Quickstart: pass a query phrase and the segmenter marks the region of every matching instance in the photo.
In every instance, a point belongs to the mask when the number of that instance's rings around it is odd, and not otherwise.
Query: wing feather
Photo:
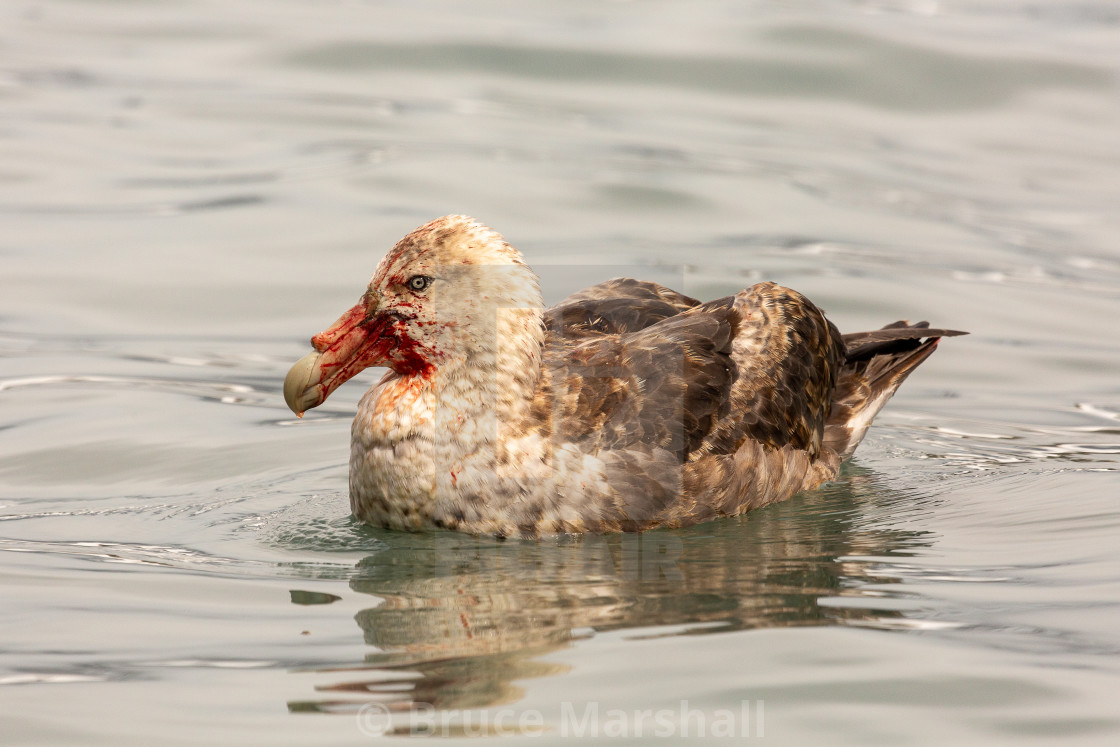
[[[704,454],[730,454],[736,452],[746,439],[752,439],[769,449],[780,449],[787,446],[807,452],[813,458],[820,452],[824,424],[829,413],[832,392],[844,358],[844,345],[837,330],[818,308],[801,294],[773,283],[759,283],[735,295],[733,308],[738,321],[732,353],[739,372],[730,393],[730,417],[722,418],[701,449]]]
[[[543,356],[545,372],[532,409],[533,418],[550,419],[560,436],[593,451],[627,449],[646,451],[657,449],[675,455],[678,464],[703,442],[727,407],[735,366],[731,358],[733,327],[730,298],[690,308],[688,313],[676,314],[632,332],[562,336],[550,327]]]
[[[636,301],[661,301],[669,304],[680,311],[699,305],[699,301],[657,283],[620,277],[611,279],[574,293],[563,300],[556,306],[560,307],[575,302],[629,299]]]

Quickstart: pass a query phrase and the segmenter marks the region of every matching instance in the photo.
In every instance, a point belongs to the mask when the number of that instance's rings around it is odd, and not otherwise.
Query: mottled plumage
[[[795,291],[762,282],[729,297],[703,303],[656,284],[629,279],[610,280],[570,296],[554,308],[543,310],[537,278],[499,234],[464,216],[446,216],[409,233],[382,261],[361,301],[314,341],[315,351],[294,366],[285,383],[285,399],[298,414],[323,402],[332,390],[363,367],[382,364],[391,370],[363,398],[353,425],[350,476],[352,511],[362,521],[398,529],[446,528],[503,536],[592,531],[627,531],[682,526],[759,507],[831,480],[862,438],[873,417],[911,371],[933,352],[939,337],[963,333],[898,322],[876,331],[842,336],[816,306]]]

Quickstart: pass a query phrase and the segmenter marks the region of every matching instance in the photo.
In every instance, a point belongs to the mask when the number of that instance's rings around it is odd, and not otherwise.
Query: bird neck
[[[529,413],[541,374],[541,353],[545,335],[542,310],[538,308],[501,309],[489,334],[479,334],[463,354],[445,356],[431,371],[415,374],[390,372],[361,400],[353,434],[369,445],[391,445],[406,439],[418,439],[435,444],[455,445],[453,451],[469,454],[501,439],[506,425],[521,422]]]

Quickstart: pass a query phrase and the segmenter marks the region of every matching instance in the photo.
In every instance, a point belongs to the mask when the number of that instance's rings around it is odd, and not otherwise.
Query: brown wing
[[[721,414],[725,413],[735,368],[730,355],[734,328],[729,298],[695,307],[631,333],[599,335],[591,338],[562,338],[550,330],[544,353],[544,364],[547,374],[533,407],[536,418],[550,421],[561,440],[579,443],[585,450],[663,450],[673,454],[678,463],[702,443]]]
[[[833,476],[839,464],[838,456],[824,447],[823,433],[830,411],[833,391],[845,354],[840,334],[817,307],[794,291],[769,283],[760,283],[734,296],[733,309],[737,322],[732,354],[738,373],[729,394],[728,415],[720,420],[683,470],[682,488],[689,500],[676,504],[669,503],[657,518],[662,525],[679,526],[721,515],[732,515],[783,499]]]
[[[615,278],[577,292],[546,312],[545,323],[551,335],[565,339],[585,338],[591,336],[636,332],[698,305],[698,301],[655,283],[624,278]]]
[[[547,428],[558,441],[573,443],[603,459],[608,480],[616,492],[615,503],[601,507],[601,516],[623,528],[684,524],[784,498],[804,485],[822,445],[822,435],[844,353],[843,341],[821,311],[801,295],[771,283],[761,283],[730,297],[694,307],[630,333],[564,337],[551,328],[544,355],[544,374],[532,417],[536,427]]]
[[[732,356],[739,370],[729,396],[730,416],[720,420],[713,432],[704,442],[697,456],[735,453],[746,439],[752,439],[768,449],[780,449],[786,446],[805,451],[814,459],[820,451],[824,425],[829,415],[833,390],[844,358],[844,346],[838,331],[815,305],[795,291],[768,282],[757,284],[735,295],[733,307],[737,322]]]
[[[547,417],[563,440],[575,441],[593,449],[662,448],[685,460],[696,451],[701,455],[734,453],[747,437],[774,449],[789,445],[816,455],[845,349],[837,331],[818,308],[795,291],[762,282],[731,297],[696,306],[634,332],[586,337],[561,327],[573,337],[564,339],[551,327],[543,360],[549,374],[534,409],[539,417]]]
[[[573,302],[630,299],[636,301],[652,300],[666,302],[681,311],[699,305],[699,301],[654,282],[637,280],[630,278],[614,278],[584,289],[565,298],[557,306],[563,306]]]
[[[571,443],[601,459],[615,497],[597,509],[603,527],[635,531],[659,524],[662,516],[682,499],[682,465],[712,431],[719,418],[727,415],[729,396],[736,369],[731,356],[734,327],[731,298],[694,307],[630,333],[561,336],[550,330],[543,353],[543,374],[527,427],[543,429],[559,442]]]

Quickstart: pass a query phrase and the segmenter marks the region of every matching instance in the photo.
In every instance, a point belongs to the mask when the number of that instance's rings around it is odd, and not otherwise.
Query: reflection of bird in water
[[[388,548],[361,561],[352,589],[384,600],[355,616],[367,643],[376,648],[363,663],[331,675],[344,680],[320,688],[322,699],[297,706],[332,711],[375,700],[400,709],[426,703],[438,709],[478,709],[514,702],[522,696],[519,680],[564,673],[569,665],[541,658],[605,630],[634,630],[635,636],[715,633],[751,628],[841,624],[887,625],[901,616],[881,587],[898,579],[876,577],[873,560],[929,545],[923,533],[861,527],[865,503],[907,500],[875,486],[856,468],[850,468],[847,484],[830,486],[741,519],[670,532],[573,536],[544,541],[499,541],[445,533],[395,534]],[[839,597],[859,597],[858,604],[845,605]],[[860,588],[875,582],[874,596]],[[882,605],[867,602],[887,597]]]
[[[903,381],[935,348],[939,337],[962,333],[899,322],[876,331],[842,336],[817,307],[797,292],[764,282],[725,298],[704,304],[654,283],[619,278],[585,289],[545,312],[537,277],[499,234],[465,216],[446,216],[409,233],[384,257],[361,300],[312,342],[316,350],[292,367],[284,386],[286,402],[298,414],[322,403],[334,389],[368,365],[391,369],[363,398],[353,425],[350,470],[351,508],[360,521],[395,529],[452,528],[476,534],[532,537],[550,533],[623,531],[685,526],[776,502],[835,477],[842,461],[852,454],[876,414]]]

